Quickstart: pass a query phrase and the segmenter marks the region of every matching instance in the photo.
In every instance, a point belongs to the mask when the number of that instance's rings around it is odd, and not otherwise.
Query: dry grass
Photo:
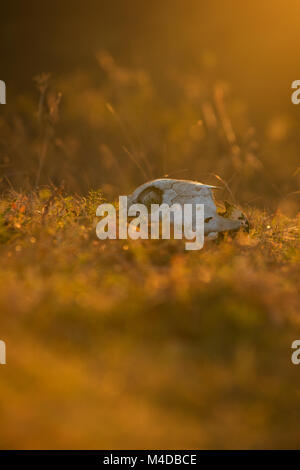
[[[300,382],[298,368],[291,363],[291,342],[300,336],[299,293],[299,234],[300,220],[288,218],[279,213],[272,217],[258,210],[251,210],[250,219],[253,227],[249,235],[241,234],[234,239],[228,237],[220,243],[209,242],[201,252],[186,252],[182,241],[99,241],[95,234],[95,208],[101,201],[101,192],[92,192],[86,197],[68,196],[53,187],[27,193],[8,192],[0,203],[0,236],[1,240],[0,295],[1,339],[6,339],[8,365],[1,367],[0,380],[1,448],[224,448],[299,447],[298,416]]]
[[[1,20],[2,73],[20,73],[19,79],[9,83],[8,104],[0,108],[0,339],[7,343],[7,366],[0,366],[0,448],[299,448],[300,367],[291,364],[291,343],[300,338],[299,155],[299,109],[290,103],[290,81],[295,78],[295,52],[299,26],[296,8],[251,2],[232,2],[231,6],[193,1],[188,9],[185,2],[131,2],[119,0],[117,5],[96,1],[94,7],[82,4],[71,11],[66,2],[52,2],[49,14],[45,2],[34,2]],[[206,244],[200,252],[186,252],[182,241],[99,241],[95,232],[95,209],[103,199],[114,201],[148,179],[165,176],[192,179],[221,186],[216,198],[239,203],[251,219],[251,233]],[[38,75],[30,88],[28,77],[47,64],[55,73]],[[114,56],[99,48],[114,50]],[[11,51],[19,51],[17,61]]]

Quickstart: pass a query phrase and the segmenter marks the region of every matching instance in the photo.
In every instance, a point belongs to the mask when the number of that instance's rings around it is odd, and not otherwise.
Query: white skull
[[[132,204],[138,203],[146,205],[150,210],[151,204],[160,204],[165,203],[170,206],[177,203],[183,207],[184,204],[204,204],[204,232],[206,236],[209,235],[209,238],[215,238],[219,232],[231,231],[235,231],[243,227],[247,230],[249,229],[249,223],[243,213],[236,207],[226,203],[226,211],[221,215],[217,212],[217,208],[214,200],[212,190],[215,186],[206,185],[195,181],[171,179],[156,179],[139,186],[132,194],[128,196],[128,208]],[[193,219],[192,224],[195,230],[195,220]]]

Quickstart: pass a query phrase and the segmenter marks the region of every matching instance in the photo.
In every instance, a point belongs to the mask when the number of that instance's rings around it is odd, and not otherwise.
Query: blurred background
[[[241,2],[236,0],[207,2],[172,0],[145,2],[131,0],[105,1],[55,1],[48,3],[29,0],[8,2],[1,7],[0,32],[1,79],[7,82],[7,106],[1,106],[0,151],[2,184],[27,189],[39,184],[64,184],[66,189],[82,193],[101,186],[108,197],[114,197],[151,178],[168,175],[179,178],[192,178],[216,184],[216,174],[226,181],[239,202],[275,208],[283,197],[293,213],[300,196],[293,193],[299,189],[299,124],[300,108],[291,103],[291,82],[298,78],[297,53],[299,46],[299,6],[296,0],[286,3],[280,0]]]
[[[9,449],[116,448],[299,448],[299,427],[300,381],[299,368],[291,363],[291,343],[300,337],[300,293],[299,202],[300,196],[299,129],[300,107],[291,103],[291,83],[300,77],[298,54],[300,43],[300,9],[298,0],[205,1],[197,0],[91,0],[11,1],[0,5],[0,77],[7,85],[7,105],[0,105],[0,337],[7,345],[7,365],[0,366],[0,447]],[[103,198],[113,201],[149,179],[164,176],[193,179],[219,186],[216,197],[240,203],[250,220],[250,234],[239,233],[235,238],[227,235],[221,243],[208,242],[200,252],[186,252],[180,240],[97,240],[95,210]]]

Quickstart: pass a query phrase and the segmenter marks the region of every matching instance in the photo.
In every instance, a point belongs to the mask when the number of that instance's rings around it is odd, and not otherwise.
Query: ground
[[[15,0],[1,4],[0,27],[1,80],[6,81],[6,105],[0,105],[0,338],[6,342],[7,365],[0,365],[0,447],[5,449],[164,448],[299,448],[300,367],[291,362],[293,340],[300,340],[300,232],[299,105],[292,104],[292,82],[298,78],[296,54],[300,47],[299,22],[299,1],[247,2],[228,1],[170,0],[145,2],[131,0],[76,2],[76,9],[61,0],[45,2]],[[216,200],[240,206],[251,222],[250,232],[207,242],[201,251],[187,252],[182,240],[99,240],[96,235],[96,207],[103,201],[113,203],[147,181],[164,177],[197,181],[216,186]]]
[[[249,234],[241,233],[218,242],[209,242],[198,252],[185,252],[183,241],[153,240],[97,240],[95,210],[102,199],[101,188],[85,197],[67,194],[52,186],[35,191],[19,193],[12,190],[3,195],[0,204],[0,301],[1,335],[7,346],[7,365],[1,367],[0,384],[1,448],[270,448],[291,448],[300,446],[297,415],[300,398],[300,367],[291,363],[291,342],[300,338],[299,293],[299,218],[291,219],[278,212],[272,215],[257,209],[246,208],[252,228]]]

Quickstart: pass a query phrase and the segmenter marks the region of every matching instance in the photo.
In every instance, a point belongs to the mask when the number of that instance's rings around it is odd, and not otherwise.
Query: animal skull
[[[177,203],[183,207],[184,204],[204,204],[204,233],[208,238],[213,239],[217,237],[219,233],[229,231],[236,231],[242,228],[249,232],[249,223],[245,215],[236,207],[226,202],[225,205],[226,210],[222,214],[218,213],[217,208],[212,191],[216,186],[206,185],[195,181],[171,179],[156,179],[139,186],[132,194],[128,196],[128,208],[132,204],[138,203],[146,205],[150,210],[151,204],[160,204],[165,203],[170,206]],[[192,225],[195,230],[195,215],[193,215]]]

